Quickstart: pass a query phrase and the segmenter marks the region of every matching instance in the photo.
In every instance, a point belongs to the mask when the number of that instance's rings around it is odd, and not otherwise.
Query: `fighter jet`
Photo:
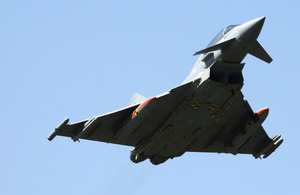
[[[200,152],[242,154],[251,154],[256,158],[266,158],[278,148],[283,141],[280,135],[275,135],[270,138],[261,126],[269,112],[269,108],[264,108],[254,113],[248,103],[243,97],[241,90],[244,81],[242,71],[245,63],[241,63],[248,53],[270,64],[272,59],[257,40],[264,23],[266,17],[261,17],[239,25],[229,25],[219,32],[206,48],[195,53],[194,55],[200,55],[191,72],[182,84],[165,93],[148,99],[138,94],[133,95],[129,107],[116,111],[71,124],[67,118],[47,137],[50,141],[57,135],[70,137],[74,142],[83,139],[125,145],[135,147],[131,152],[130,158],[135,164],[150,158],[151,163],[155,165],[163,163],[168,159],[181,156],[186,152]]]

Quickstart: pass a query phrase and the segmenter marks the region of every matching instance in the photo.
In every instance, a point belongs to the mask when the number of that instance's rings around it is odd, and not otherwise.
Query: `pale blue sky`
[[[0,179],[1,194],[219,194],[297,194],[300,179],[299,128],[299,82],[300,20],[300,1],[263,1],[259,0],[247,1],[137,1],[5,1],[0,4],[0,80],[1,84]],[[244,71],[245,84],[242,91],[254,110],[266,107],[270,108],[269,116],[263,125],[269,135],[281,134],[285,140],[281,147],[266,160],[256,160],[250,155],[237,155],[188,153],[155,167],[148,161],[137,164],[132,163],[129,158],[131,147],[87,141],[75,143],[69,138],[57,137],[50,143],[46,138],[62,120],[68,117],[74,122],[122,108],[129,105],[130,98],[136,92],[148,97],[157,95],[179,85],[189,73],[198,57],[192,56],[195,52],[204,48],[220,29],[230,24],[238,24],[262,16],[266,16],[265,25],[258,39],[274,60],[271,64],[267,64],[251,56],[245,58],[246,65]]]

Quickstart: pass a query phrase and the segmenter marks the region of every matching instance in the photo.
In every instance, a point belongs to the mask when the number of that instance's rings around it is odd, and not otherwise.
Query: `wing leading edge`
[[[121,126],[140,104],[138,104],[114,112],[102,115],[88,119],[75,123],[71,124],[67,124],[69,119],[64,120],[49,136],[48,138],[50,141],[57,135],[71,137],[75,141],[80,139],[84,139],[98,141],[109,142],[115,133],[117,129],[121,127]],[[129,143],[122,143],[126,145],[132,145]]]
[[[72,124],[68,124],[69,119],[65,119],[48,137],[49,142],[54,139],[56,135],[62,136],[71,137],[73,141],[77,141],[80,139],[84,139],[131,146],[135,146],[140,143],[143,139],[156,130],[158,124],[159,126],[158,120],[162,120],[163,116],[168,116],[171,111],[172,113],[172,107],[175,107],[177,102],[186,91],[186,90],[190,88],[191,82],[172,89],[169,92],[147,100],[141,104],[137,104],[106,114],[98,116],[78,122]],[[146,104],[150,102],[155,99],[155,107],[150,111],[157,114],[153,115],[142,117],[143,121],[147,117],[148,124],[148,128],[138,128],[141,122],[141,121],[134,125],[134,128],[130,128],[130,130],[129,135],[124,136],[124,134],[118,138],[118,134],[122,133],[125,131],[129,131],[126,127],[129,123],[131,119],[136,116],[140,117],[144,113],[140,113],[146,109]],[[144,110],[140,109],[143,108]]]
[[[265,159],[280,146],[283,141],[280,135],[275,135],[270,138],[264,129],[261,125],[267,116],[269,109],[263,109],[256,113],[254,113],[247,101],[244,100],[241,92],[238,93],[231,103],[230,110],[229,112],[224,112],[220,118],[216,119],[216,124],[211,126],[211,132],[215,132],[212,138],[208,143],[203,146],[203,141],[200,137],[186,150],[192,152],[212,152],[219,153],[244,154],[252,154],[256,158],[260,158],[261,154]],[[237,125],[236,121],[245,121]],[[223,126],[217,124],[224,124]]]

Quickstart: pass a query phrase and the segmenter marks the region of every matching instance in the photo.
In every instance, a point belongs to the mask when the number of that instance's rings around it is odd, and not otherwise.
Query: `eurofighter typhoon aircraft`
[[[181,85],[163,94],[148,99],[138,94],[133,95],[129,107],[113,112],[68,125],[69,119],[64,120],[48,137],[50,141],[57,135],[71,137],[73,141],[84,139],[131,146],[135,147],[129,156],[135,164],[148,159],[155,165],[162,163],[171,158],[178,157],[187,152],[204,152],[242,154],[251,154],[256,158],[266,158],[278,148],[283,141],[280,135],[275,135],[270,138],[261,125],[269,113],[269,108],[264,108],[254,114],[247,101],[243,99],[243,95],[241,91],[243,84],[242,70],[245,64],[241,62],[248,53],[268,63],[273,61],[257,40],[265,20],[264,16],[239,25],[230,25],[223,29],[209,44],[206,49],[198,51],[193,55],[200,55],[191,72]]]

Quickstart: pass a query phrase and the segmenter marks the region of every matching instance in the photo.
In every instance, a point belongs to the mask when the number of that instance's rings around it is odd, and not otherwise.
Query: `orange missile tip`
[[[153,98],[150,98],[147,100],[136,109],[137,111],[137,112],[142,108],[148,103],[153,100],[157,98],[155,97],[151,97]]]
[[[256,113],[259,115],[267,111],[269,111],[269,108],[264,108],[260,110]]]

